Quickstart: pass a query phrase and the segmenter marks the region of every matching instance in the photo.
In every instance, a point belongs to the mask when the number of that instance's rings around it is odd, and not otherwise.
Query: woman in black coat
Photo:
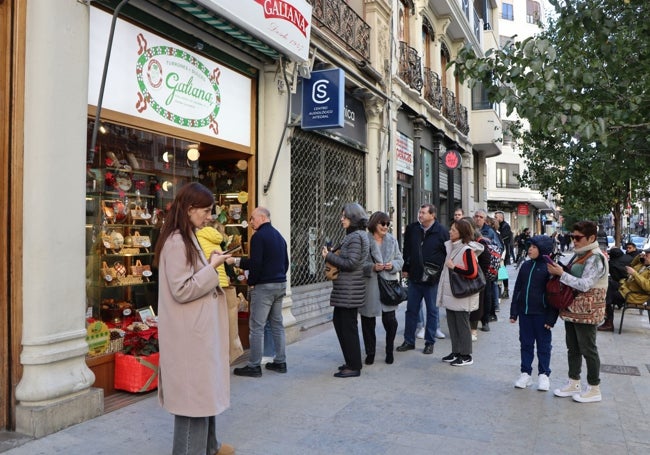
[[[367,279],[364,275],[364,266],[369,254],[369,241],[365,231],[369,217],[363,207],[356,203],[349,203],[344,206],[342,211],[341,222],[346,234],[340,246],[331,251],[327,247],[323,247],[322,254],[326,262],[336,266],[339,270],[338,278],[333,281],[333,287],[329,303],[334,306],[333,317],[333,323],[343,354],[345,362],[333,376],[342,378],[359,377],[362,366],[360,343],[358,332],[358,309],[365,303]]]

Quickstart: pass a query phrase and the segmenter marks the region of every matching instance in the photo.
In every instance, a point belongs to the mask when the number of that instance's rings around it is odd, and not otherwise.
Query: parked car
[[[609,235],[607,237],[608,246],[607,247],[608,250],[614,247],[615,245],[615,240],[613,236]]]

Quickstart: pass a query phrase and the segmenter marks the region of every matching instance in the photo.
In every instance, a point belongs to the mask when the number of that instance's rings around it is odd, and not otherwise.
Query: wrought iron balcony
[[[469,131],[468,116],[468,111],[466,107],[458,103],[457,107],[458,111],[456,125],[459,131],[465,135],[467,135]]]
[[[421,59],[418,55],[416,50],[412,48],[405,42],[400,41],[399,69],[398,76],[411,87],[419,92],[423,86],[422,70]]]
[[[347,48],[356,52],[367,62],[370,58],[370,31],[371,27],[343,0],[308,0],[313,7],[312,13],[315,25],[328,30],[344,44]]]
[[[424,99],[435,108],[441,111],[443,103],[440,76],[429,68],[424,68]]]
[[[456,124],[457,118],[457,106],[454,93],[446,87],[442,87],[443,103],[443,113],[444,117],[448,119],[451,123]]]

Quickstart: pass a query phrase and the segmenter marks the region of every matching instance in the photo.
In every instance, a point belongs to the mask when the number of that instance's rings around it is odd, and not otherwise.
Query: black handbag
[[[434,263],[428,262],[424,262],[423,267],[423,271],[422,282],[427,283],[432,283],[437,281],[440,273],[441,267]]]
[[[380,301],[384,304],[390,306],[395,306],[407,299],[407,289],[401,285],[399,280],[387,280],[378,275],[377,278],[380,296]]]
[[[473,279],[469,279],[449,268],[449,280],[452,293],[454,297],[461,298],[470,296],[479,293],[486,285],[486,280],[482,271],[479,266],[477,277]]]

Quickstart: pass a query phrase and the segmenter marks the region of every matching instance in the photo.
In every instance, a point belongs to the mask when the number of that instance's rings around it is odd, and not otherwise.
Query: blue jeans
[[[282,302],[283,298],[286,294],[286,282],[281,283],[267,283],[255,285],[250,291],[251,300],[250,309],[249,329],[250,355],[249,366],[260,366],[264,350],[264,330],[267,320],[269,321],[275,350],[274,362],[281,363],[286,362],[285,347],[285,334],[282,315]]]
[[[538,368],[538,374],[545,374],[549,377],[551,372],[550,363],[552,344],[552,335],[551,330],[544,328],[546,317],[544,314],[536,315],[519,314],[519,335],[521,355],[521,365],[520,372],[525,373],[532,374],[532,365],[534,357],[534,353],[535,343],[537,346]]]
[[[435,301],[437,293],[438,284],[433,285],[411,282],[409,282],[408,289],[407,307],[405,315],[405,320],[404,341],[408,344],[415,345],[415,335],[422,298],[424,299],[426,308],[426,317],[425,344],[434,344],[436,331],[438,327],[439,315],[439,310],[436,305]]]
[[[175,415],[174,422],[173,444],[172,455],[200,455],[213,454],[217,453],[220,447],[216,437],[216,425],[214,416],[204,417],[190,417]]]

